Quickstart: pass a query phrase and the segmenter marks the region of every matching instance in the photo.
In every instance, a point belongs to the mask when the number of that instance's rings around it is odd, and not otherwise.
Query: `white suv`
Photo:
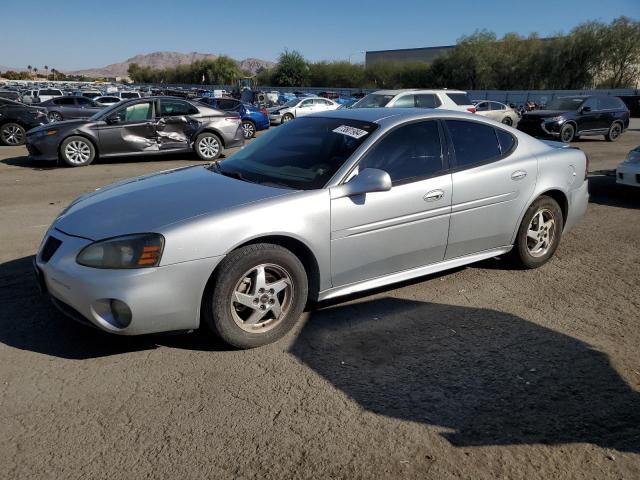
[[[365,96],[353,105],[352,108],[436,108],[475,113],[476,109],[465,91],[444,89],[438,90],[404,89],[400,90],[380,90],[369,94]]]

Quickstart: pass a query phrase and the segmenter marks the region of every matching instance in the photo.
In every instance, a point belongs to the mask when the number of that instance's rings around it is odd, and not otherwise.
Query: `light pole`
[[[364,51],[358,51],[351,53],[348,55],[349,63],[351,63],[351,59],[353,55],[362,54],[367,53]]]

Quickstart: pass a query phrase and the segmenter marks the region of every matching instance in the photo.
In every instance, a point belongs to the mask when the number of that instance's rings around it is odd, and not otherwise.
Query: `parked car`
[[[93,100],[96,104],[102,107],[104,107],[112,105],[121,101],[121,98],[114,96],[98,96],[100,97],[95,97]]]
[[[134,91],[122,91],[117,93],[117,97],[118,96],[122,99],[128,99],[141,98],[141,96],[140,92]]]
[[[21,95],[18,91],[8,90],[0,90],[0,98],[12,100],[18,102],[22,101]]]
[[[563,234],[574,226],[587,209],[586,156],[580,149],[556,148],[506,126],[480,116],[441,110],[354,109],[324,112],[302,118],[266,133],[225,161],[147,175],[99,189],[72,202],[49,228],[36,257],[36,273],[41,286],[64,313],[107,332],[130,335],[207,327],[235,347],[248,348],[271,343],[294,327],[308,300],[325,300],[380,287],[510,253],[526,268],[537,268],[551,259]]]
[[[616,169],[616,181],[618,184],[637,187],[640,187],[640,145],[629,152],[626,158]]]
[[[304,116],[313,113],[339,109],[340,105],[332,100],[319,97],[304,97],[302,98],[296,98],[287,102],[284,105],[267,109],[269,113],[269,119],[271,124],[282,124],[294,119],[294,118]]]
[[[42,88],[44,89],[33,90],[33,96],[32,103],[41,103],[56,97],[61,97],[64,95],[62,91],[58,89],[50,88]]]
[[[4,145],[13,146],[24,144],[26,136],[26,131],[44,124],[48,122],[46,111],[40,107],[36,107],[13,101],[8,99],[0,98],[0,144]]]
[[[45,126],[28,131],[26,144],[31,157],[40,160],[57,161],[59,157],[68,166],[88,166],[96,157],[126,156],[193,151],[203,160],[214,160],[227,148],[243,145],[244,141],[239,116],[212,109],[202,104],[171,97],[145,97],[141,99],[126,100],[100,111],[87,120],[68,121]]]
[[[87,97],[79,96],[62,96],[40,103],[39,106],[45,108],[50,122],[59,122],[64,120],[87,119],[95,114],[103,108]]]
[[[371,93],[362,98],[351,107],[353,108],[438,108],[475,113],[476,109],[466,92],[455,90],[432,90],[403,89],[399,90],[382,90]]]
[[[318,93],[318,96],[323,98],[327,98],[336,101],[340,98],[340,94],[338,92],[332,91],[323,91]]]
[[[96,89],[86,89],[75,93],[76,96],[81,96],[92,99],[103,95],[101,91]]]
[[[248,104],[244,104],[237,99],[229,98],[202,97],[199,101],[219,110],[230,112],[236,112],[241,116],[243,133],[245,139],[254,138],[256,131],[268,129],[270,125],[268,113],[266,109],[253,106]]]
[[[564,142],[568,143],[582,136],[604,135],[607,141],[615,141],[629,127],[629,111],[625,105],[618,97],[610,96],[572,96],[557,98],[548,103],[545,109],[524,112],[518,124],[518,129],[536,137],[548,137],[557,138]]]
[[[494,101],[485,101],[487,100],[475,103],[476,113],[478,114],[502,123],[509,126],[516,126],[520,117],[516,110],[502,103]]]

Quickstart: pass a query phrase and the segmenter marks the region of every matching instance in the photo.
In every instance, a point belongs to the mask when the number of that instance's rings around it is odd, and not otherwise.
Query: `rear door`
[[[98,127],[98,131],[100,142],[100,153],[107,155],[117,155],[140,152],[151,152],[159,150],[154,120],[155,102],[149,100],[126,105],[114,111],[110,116],[118,120],[112,123],[106,122]]]
[[[445,120],[453,152],[452,197],[451,223],[445,259],[450,259],[509,245],[521,214],[527,206],[534,189],[537,176],[537,158],[518,151],[516,138],[501,128],[470,120]]]
[[[186,101],[177,99],[160,99],[160,113],[156,125],[156,131],[160,150],[186,149],[190,148],[191,137],[195,130],[194,123],[189,116],[200,113],[195,107]],[[219,106],[222,101],[222,99],[218,101]]]
[[[301,116],[307,115],[314,112],[314,99],[304,99],[295,109],[295,111],[296,117]]]

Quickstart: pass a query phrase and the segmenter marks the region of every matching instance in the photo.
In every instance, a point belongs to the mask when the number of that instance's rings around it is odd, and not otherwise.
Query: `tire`
[[[61,143],[60,150],[60,157],[67,166],[74,167],[86,166],[92,163],[96,155],[96,149],[92,142],[86,138],[81,136],[72,136],[67,138]]]
[[[292,329],[297,322],[305,306],[308,292],[307,276],[304,267],[298,258],[288,250],[276,244],[261,243],[246,246],[232,252],[219,265],[203,297],[203,318],[205,325],[225,342],[235,347],[245,349],[266,345],[279,339]],[[259,271],[264,272],[265,283],[259,280]]]
[[[49,112],[48,115],[47,115],[50,122],[56,122],[63,121],[63,115],[58,112]]]
[[[574,140],[575,134],[575,128],[573,124],[569,123],[568,123],[564,125],[563,126],[560,131],[560,140],[565,143],[569,143]]]
[[[609,129],[608,133],[605,136],[606,141],[613,142],[617,140],[620,136],[622,133],[622,126],[620,122],[613,122]]]
[[[520,265],[530,269],[537,268],[545,264],[554,254],[560,242],[564,224],[562,212],[559,205],[553,198],[546,196],[541,196],[530,206],[524,216],[518,232],[514,248],[515,258]]]
[[[502,119],[501,123],[507,125],[507,126],[511,126],[513,125],[513,121],[510,117],[506,117]]]
[[[24,144],[26,139],[26,130],[19,124],[10,122],[3,124],[0,128],[0,143],[7,146],[18,146]]]
[[[217,159],[221,155],[223,148],[220,138],[215,133],[209,132],[205,132],[198,135],[194,144],[194,149],[199,158],[206,161],[212,161]]]
[[[293,115],[291,113],[287,113],[282,116],[282,121],[281,119],[282,124],[286,123],[294,119]]]
[[[243,133],[244,138],[246,139],[250,139],[254,137],[255,137],[256,132],[256,128],[254,123],[250,121],[243,121],[241,125]]]

